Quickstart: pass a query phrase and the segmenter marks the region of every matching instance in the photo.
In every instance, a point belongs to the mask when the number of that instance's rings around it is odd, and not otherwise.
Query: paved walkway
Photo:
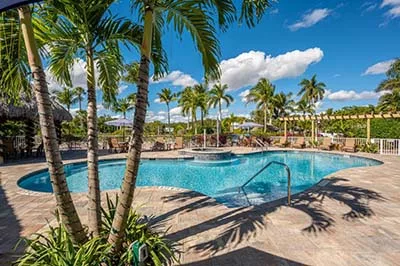
[[[255,207],[237,208],[228,208],[212,199],[194,192],[179,189],[139,188],[135,194],[135,205],[144,205],[140,210],[143,214],[155,216],[153,222],[170,228],[168,237],[180,243],[183,251],[181,258],[182,264],[195,266],[206,265],[394,265],[400,265],[400,157],[386,157],[375,155],[364,155],[384,161],[383,165],[366,168],[347,169],[335,173],[328,177],[329,183],[322,187],[317,187],[294,197],[292,207],[286,207],[283,200]],[[0,265],[7,265],[7,261],[13,260],[19,251],[11,251],[19,237],[29,235],[46,227],[46,219],[53,220],[52,211],[55,205],[52,195],[28,192],[19,188],[15,182],[23,175],[46,166],[44,162],[26,161],[22,164],[0,167]],[[84,221],[86,220],[85,206],[87,202],[85,193],[75,193],[73,197],[78,210]],[[144,153],[143,157],[161,158],[178,157],[177,152],[160,152],[156,153]],[[65,163],[83,160],[84,156],[75,154],[65,159]],[[101,158],[124,158],[124,154],[103,155]],[[240,148],[246,153],[253,150]]]

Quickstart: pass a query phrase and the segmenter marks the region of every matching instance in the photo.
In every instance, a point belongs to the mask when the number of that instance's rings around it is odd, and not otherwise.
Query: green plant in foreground
[[[149,257],[148,262],[144,265],[154,265],[158,266],[171,264],[179,261],[175,254],[178,253],[177,245],[169,241],[164,237],[165,233],[163,234],[157,233],[149,224],[145,216],[140,216],[135,210],[130,210],[125,231],[125,236],[123,239],[122,249],[120,254],[118,254],[119,266],[132,265],[133,255],[129,245],[136,241],[146,244],[149,252]],[[109,198],[107,194],[107,209],[102,208],[103,219],[102,234],[106,240],[111,229],[112,223],[114,218],[118,201],[118,195],[113,203]]]
[[[23,238],[28,248],[27,248],[24,255],[14,263],[15,265],[22,266],[34,266],[65,265],[96,266],[105,263],[106,265],[110,265],[108,256],[111,246],[104,241],[104,239],[98,238],[93,238],[82,245],[73,244],[72,240],[65,228],[61,223],[58,227],[50,227],[49,231],[45,234],[35,234],[32,239]]]
[[[47,266],[51,265],[58,266],[90,266],[107,265],[124,266],[133,265],[133,254],[130,247],[133,242],[138,241],[141,243],[146,244],[149,252],[149,257],[147,261],[144,265],[155,266],[168,265],[179,261],[175,254],[178,254],[177,245],[165,239],[164,234],[157,233],[149,224],[146,217],[140,215],[132,209],[129,214],[121,251],[116,257],[111,257],[111,245],[107,243],[107,238],[110,231],[115,212],[118,196],[114,202],[110,200],[107,194],[107,209],[102,208],[102,228],[100,236],[92,238],[82,245],[74,244],[70,236],[63,225],[61,223],[57,214],[58,227],[49,226],[49,230],[43,234],[35,234],[32,239],[23,238],[27,248],[23,256],[16,261],[14,265],[21,266]]]

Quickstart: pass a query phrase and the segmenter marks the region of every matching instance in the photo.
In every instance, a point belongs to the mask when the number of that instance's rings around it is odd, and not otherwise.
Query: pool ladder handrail
[[[272,165],[274,164],[283,166],[285,169],[287,173],[288,184],[287,189],[288,206],[291,206],[291,174],[290,169],[288,165],[284,163],[276,161],[271,161],[262,168],[255,174],[245,183],[239,188],[239,194],[241,189],[243,192],[250,206],[251,204],[244,189],[244,187],[250,183],[253,180],[260,174]]]

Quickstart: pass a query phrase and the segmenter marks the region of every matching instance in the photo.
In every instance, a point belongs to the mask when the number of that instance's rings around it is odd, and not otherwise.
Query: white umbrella
[[[105,122],[106,125],[112,126],[123,127],[125,126],[132,127],[132,121],[124,118],[120,118],[118,119]],[[125,130],[123,130],[123,141],[125,141]]]
[[[238,128],[248,128],[246,129],[253,128],[262,128],[263,126],[263,125],[252,122],[246,122],[240,125],[238,125]]]

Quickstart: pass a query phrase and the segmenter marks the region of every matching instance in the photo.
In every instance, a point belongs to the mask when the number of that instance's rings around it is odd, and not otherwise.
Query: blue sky
[[[309,78],[316,73],[318,80],[325,82],[328,89],[324,99],[318,106],[318,111],[322,112],[328,108],[338,108],[350,105],[358,105],[375,104],[379,96],[374,90],[379,82],[384,78],[384,73],[394,58],[399,57],[400,29],[400,0],[354,0],[350,1],[318,0],[281,0],[274,5],[256,28],[250,29],[244,26],[232,25],[228,32],[219,33],[222,55],[221,62],[222,82],[228,84],[235,101],[228,109],[224,110],[225,114],[247,115],[254,109],[254,105],[245,105],[242,99],[246,92],[260,77],[270,78],[276,86],[277,91],[298,93],[299,88],[298,83],[304,78]],[[190,36],[184,35],[182,40],[177,39],[174,33],[166,32],[164,39],[164,47],[168,54],[170,75],[150,85],[150,107],[148,121],[158,120],[166,121],[166,106],[157,102],[156,93],[167,86],[177,92],[187,85],[202,81],[203,73],[200,56],[194,48]],[[113,12],[122,15],[129,15],[126,0],[114,6]],[[130,93],[136,91],[136,87],[121,83],[120,97],[124,97]],[[185,121],[175,103],[172,104],[173,121]],[[85,85],[83,71],[75,68],[75,84]],[[138,60],[139,54],[125,51],[124,55],[127,62]],[[115,114],[102,108],[99,94],[99,114]],[[215,110],[210,110],[210,117],[215,116]]]

